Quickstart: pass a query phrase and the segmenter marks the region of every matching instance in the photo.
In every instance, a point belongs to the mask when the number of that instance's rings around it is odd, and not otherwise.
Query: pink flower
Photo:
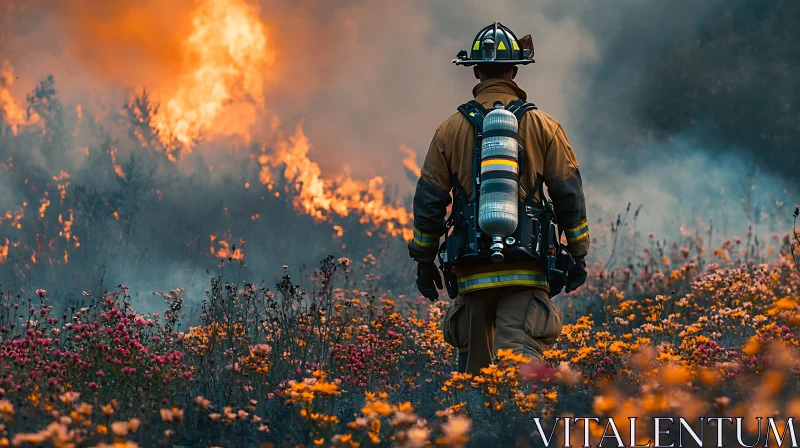
[[[46,290],[42,289],[37,289],[36,292],[36,294],[42,297],[46,295]]]
[[[88,382],[88,387],[91,389],[96,389],[98,386],[96,382],[90,382],[89,384]]]
[[[99,376],[102,377],[104,377],[105,374],[104,374],[103,370],[99,370],[95,373]]]

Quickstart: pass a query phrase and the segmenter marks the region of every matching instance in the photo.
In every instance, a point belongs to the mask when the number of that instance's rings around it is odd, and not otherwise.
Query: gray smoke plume
[[[592,101],[586,101],[586,129],[593,140],[600,139],[608,145],[616,145],[627,161],[628,168],[636,168],[662,155],[641,151],[635,146],[614,139],[616,132],[608,132],[593,117],[614,123],[618,133],[622,123],[627,125],[629,134],[667,140],[678,135],[695,139],[701,150],[723,154],[735,151],[753,157],[764,169],[788,178],[795,177],[800,166],[800,153],[797,149],[799,112],[794,101],[798,96],[797,74],[800,69],[800,48],[796,45],[800,33],[794,25],[800,17],[800,5],[791,1],[765,2],[739,0],[720,2],[615,2],[612,9],[610,2],[591,2],[591,8],[582,15],[583,21],[599,39],[603,62],[588,67],[586,72]],[[621,26],[609,26],[608,14],[619,14]],[[667,152],[666,156],[682,156]]]

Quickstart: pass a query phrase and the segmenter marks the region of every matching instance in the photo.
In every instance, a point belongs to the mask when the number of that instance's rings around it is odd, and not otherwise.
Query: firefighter
[[[509,349],[532,360],[540,358],[545,350],[559,336],[562,326],[562,313],[551,300],[551,290],[544,262],[537,260],[507,261],[455,267],[459,294],[447,313],[442,326],[446,340],[459,349],[459,370],[475,374],[494,361],[498,349]],[[443,286],[441,274],[435,263],[440,241],[447,229],[445,218],[453,190],[458,183],[470,195],[473,188],[473,153],[476,137],[473,127],[463,113],[456,112],[441,124],[436,131],[423,164],[413,200],[414,237],[408,246],[410,256],[417,262],[417,286],[421,294],[432,301],[436,301]],[[566,238],[568,250],[576,264],[566,272],[566,292],[575,291],[587,278],[585,259],[589,248],[588,222],[579,165],[564,129],[552,116],[533,107],[519,119],[518,140],[523,149],[525,168],[519,176],[520,191],[542,194],[534,191],[539,174],[547,188],[559,226]],[[506,105],[518,99],[527,100],[527,94],[514,82],[519,66],[533,63],[533,46],[529,35],[519,40],[509,28],[496,22],[480,31],[470,45],[471,53],[461,52],[453,62],[457,65],[471,66],[478,83],[472,91],[475,100],[489,110],[499,101]],[[521,192],[519,201],[526,199]]]

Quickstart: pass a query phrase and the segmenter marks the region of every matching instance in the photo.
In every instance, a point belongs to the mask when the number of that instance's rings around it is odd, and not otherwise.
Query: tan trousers
[[[510,349],[516,354],[521,354],[532,360],[541,358],[543,352],[560,335],[562,327],[562,315],[560,309],[552,303],[547,292],[541,289],[524,287],[504,287],[473,292],[457,298],[446,315],[442,327],[446,341],[462,351],[468,351],[466,366],[466,372],[479,375],[480,369],[492,363],[498,350],[503,349]]]

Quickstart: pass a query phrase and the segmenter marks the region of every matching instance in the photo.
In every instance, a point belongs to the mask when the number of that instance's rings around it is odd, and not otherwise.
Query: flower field
[[[741,242],[729,241],[709,256],[699,247],[665,249],[654,243],[628,268],[605,269],[597,262],[580,294],[559,299],[568,324],[540,364],[510,353],[498,352],[498,362],[476,376],[455,373],[455,353],[444,341],[438,325],[448,303],[433,304],[403,296],[367,294],[352,286],[369,271],[369,262],[356,266],[350,259],[325,258],[305,289],[294,283],[288,271],[274,287],[213,279],[195,323],[189,318],[181,289],[160,294],[167,304],[163,313],[142,315],[133,310],[127,287],[96,296],[87,293],[83,306],[59,306],[44,290],[2,297],[0,320],[0,446],[414,446],[541,446],[532,417],[551,421],[558,416],[637,417],[643,444],[652,436],[646,429],[650,417],[670,415],[691,419],[719,415],[742,416],[752,437],[762,431],[755,417],[775,417],[778,422],[800,413],[798,390],[800,302],[800,274],[791,257],[791,239],[776,240],[783,245],[768,262],[751,256]],[[604,425],[590,425],[590,435],[600,440]],[[582,439],[584,428],[572,427],[576,440]],[[619,428],[623,440],[628,440],[629,427]],[[553,436],[563,444],[563,430]]]

